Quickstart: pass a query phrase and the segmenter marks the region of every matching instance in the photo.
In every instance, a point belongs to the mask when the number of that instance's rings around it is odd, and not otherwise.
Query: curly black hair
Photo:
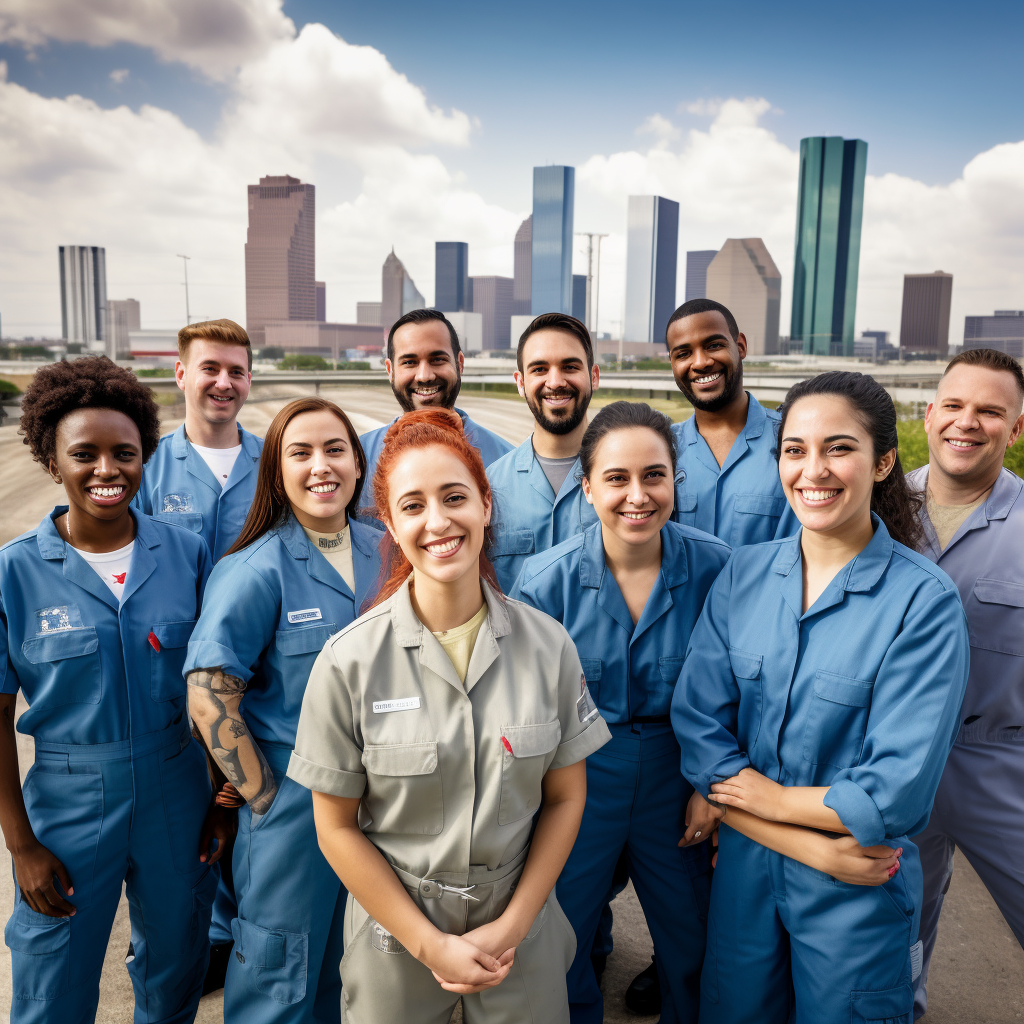
[[[38,369],[26,391],[21,404],[20,431],[35,460],[47,469],[55,453],[56,429],[61,419],[74,410],[84,408],[103,408],[122,412],[135,422],[140,432],[143,461],[147,461],[155,450],[160,438],[159,412],[150,390],[129,370],[118,366],[104,355],[46,364]]]

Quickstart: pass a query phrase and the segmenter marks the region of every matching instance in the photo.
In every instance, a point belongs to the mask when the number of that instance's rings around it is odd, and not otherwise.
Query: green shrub
[[[321,357],[317,355],[292,353],[285,356],[279,364],[281,369],[307,371],[319,371],[331,369],[331,364]]]
[[[14,383],[6,379],[0,378],[0,396],[15,396],[21,394],[21,392]]]
[[[169,378],[174,377],[174,368],[162,367],[160,368],[149,368],[137,369],[135,372],[138,377],[155,378]]]

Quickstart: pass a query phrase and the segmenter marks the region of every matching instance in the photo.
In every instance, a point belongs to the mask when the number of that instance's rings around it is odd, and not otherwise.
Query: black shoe
[[[625,1003],[628,1009],[639,1015],[653,1015],[661,1013],[661,998],[660,985],[654,956],[652,956],[652,965],[635,977],[627,989],[625,995]]]
[[[203,996],[223,988],[225,983],[226,971],[233,943],[229,942],[211,945],[209,966],[204,981],[202,991]]]
[[[598,986],[600,986],[607,962],[607,956],[603,954],[592,954],[591,959],[594,970],[596,975]]]

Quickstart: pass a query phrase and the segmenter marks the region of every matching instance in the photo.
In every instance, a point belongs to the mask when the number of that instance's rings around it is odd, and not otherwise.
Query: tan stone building
[[[739,329],[746,337],[748,355],[769,355],[778,353],[781,288],[781,275],[761,238],[740,239],[727,239],[724,245],[708,266],[706,297],[718,301],[730,309],[736,318]]]

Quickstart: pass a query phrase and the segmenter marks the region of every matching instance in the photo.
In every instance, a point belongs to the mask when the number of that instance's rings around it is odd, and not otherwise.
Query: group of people
[[[464,360],[453,326],[435,309],[408,312],[389,331],[385,364],[402,415],[361,438],[337,404],[312,396],[285,405],[261,441],[236,423],[252,379],[248,336],[230,320],[193,324],[180,331],[176,379],[185,396],[185,424],[162,439],[152,394],[131,372],[99,357],[41,367],[23,399],[22,431],[34,457],[68,495],[36,528],[0,549],[0,817],[19,891],[5,934],[13,965],[12,1022],[92,1021],[104,955],[123,885],[129,904],[135,1021],[191,1022],[202,993],[223,985],[226,1022],[447,1022],[460,999],[466,1024],[597,1024],[604,1014],[599,980],[611,946],[611,900],[631,879],[653,937],[655,961],[630,987],[635,1002],[669,1022],[910,1021],[924,1012],[927,970],[956,845],[969,858],[1024,945],[1024,482],[1001,466],[1023,426],[1024,374],[1017,360],[987,349],[952,359],[926,415],[929,465],[903,476],[892,400],[869,375],[829,371],[794,386],[778,411],[743,390],[744,337],[728,308],[702,298],[673,313],[665,337],[675,380],[695,412],[679,425],[645,403],[613,401],[590,414],[599,375],[588,330],[563,313],[537,316],[518,341],[516,383],[534,418],[533,434],[516,449],[456,408]],[[14,723],[17,692],[28,702],[16,728],[35,739],[35,761],[21,789]]]

